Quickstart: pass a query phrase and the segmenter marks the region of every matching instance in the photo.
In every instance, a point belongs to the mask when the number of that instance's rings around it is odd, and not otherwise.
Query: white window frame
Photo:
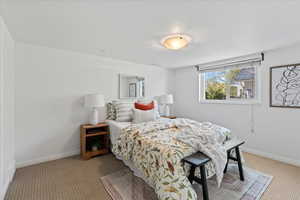
[[[261,64],[255,66],[253,66],[255,70],[255,98],[253,99],[239,99],[233,100],[235,99],[227,100],[219,100],[205,99],[205,93],[206,87],[205,82],[205,78],[204,76],[205,72],[210,71],[218,71],[224,69],[224,70],[226,69],[222,67],[209,70],[199,71],[198,78],[199,76],[199,91],[198,95],[199,99],[199,102],[205,104],[205,103],[210,104],[240,104],[244,105],[255,104],[260,104],[261,102]],[[233,68],[236,66],[232,65],[234,66],[228,67],[229,68]]]

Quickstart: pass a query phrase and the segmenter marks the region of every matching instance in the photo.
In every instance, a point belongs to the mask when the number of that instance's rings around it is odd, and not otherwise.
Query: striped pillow
[[[132,109],[134,108],[134,102],[132,101],[117,101],[115,102],[116,112],[116,121],[125,122],[131,122],[133,117],[133,113]]]

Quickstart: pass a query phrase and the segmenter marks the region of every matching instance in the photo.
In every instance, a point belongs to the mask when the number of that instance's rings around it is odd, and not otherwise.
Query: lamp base
[[[98,116],[98,112],[97,108],[93,108],[93,110],[90,116],[89,120],[89,124],[95,125],[99,123]]]
[[[169,105],[166,104],[165,107],[165,116],[169,117],[170,115],[170,110]]]

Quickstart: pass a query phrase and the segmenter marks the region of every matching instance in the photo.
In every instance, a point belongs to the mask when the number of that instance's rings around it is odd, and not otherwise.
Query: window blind
[[[198,72],[199,71],[207,71],[219,69],[230,68],[234,66],[238,66],[240,67],[252,65],[252,66],[259,63],[260,64],[264,59],[264,54],[262,53],[260,54],[253,54],[245,56],[228,59],[219,61],[211,62],[203,64],[197,65],[195,66]]]

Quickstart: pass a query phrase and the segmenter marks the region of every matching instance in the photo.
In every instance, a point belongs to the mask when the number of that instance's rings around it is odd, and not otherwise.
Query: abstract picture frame
[[[270,67],[270,107],[291,108],[300,108],[300,63],[296,63],[298,64],[292,64]]]

